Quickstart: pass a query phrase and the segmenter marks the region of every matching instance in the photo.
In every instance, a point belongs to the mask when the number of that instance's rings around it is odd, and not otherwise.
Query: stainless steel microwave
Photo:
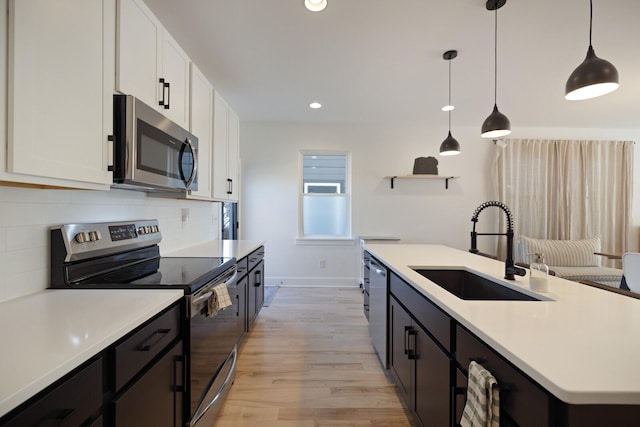
[[[130,95],[114,95],[113,181],[114,187],[152,191],[176,191],[197,190],[197,160],[198,138],[138,99]]]

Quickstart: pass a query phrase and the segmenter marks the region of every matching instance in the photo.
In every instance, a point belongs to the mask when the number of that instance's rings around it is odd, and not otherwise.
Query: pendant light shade
[[[609,62],[597,57],[591,43],[592,30],[593,8],[592,0],[590,2],[589,46],[585,60],[574,70],[567,81],[565,89],[565,99],[570,100],[580,100],[592,98],[607,94],[615,90],[619,87],[619,77],[617,69]]]
[[[507,135],[511,133],[511,127],[509,119],[499,111],[497,105],[495,104],[492,112],[485,120],[481,129],[481,136],[484,138],[499,138]]]
[[[443,58],[449,62],[449,96],[448,105],[442,109],[448,112],[448,117],[449,129],[447,138],[440,144],[439,155],[448,156],[460,154],[460,145],[456,139],[451,134],[451,112],[454,108],[451,102],[451,60],[457,57],[457,50],[450,50],[443,53]]]
[[[494,57],[494,107],[492,113],[484,120],[481,130],[481,137],[486,138],[493,138],[493,139],[505,136],[511,133],[511,126],[508,118],[498,110],[497,103],[497,10],[506,4],[506,0],[487,0],[486,5],[487,10],[494,11],[495,13],[495,18]]]
[[[460,154],[461,150],[460,149],[460,145],[456,139],[452,135],[450,130],[446,139],[441,143],[440,148],[439,154],[444,156],[448,156]]]

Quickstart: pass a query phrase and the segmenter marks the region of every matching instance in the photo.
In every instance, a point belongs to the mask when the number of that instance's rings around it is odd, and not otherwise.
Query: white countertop
[[[445,267],[462,267],[534,295],[528,288],[528,274],[513,281],[504,280],[504,263],[441,245],[367,244],[365,248],[450,315],[562,401],[572,404],[640,404],[640,369],[636,369],[640,358],[640,300],[631,298],[555,277],[549,277],[549,294],[538,294],[553,301],[467,301],[459,299],[414,271],[410,267],[440,268]]]
[[[0,353],[0,417],[8,412],[89,359],[183,296],[183,290],[48,290],[0,303],[0,342],[2,346]]]
[[[173,257],[234,257],[240,259],[248,255],[255,250],[264,245],[264,242],[243,240],[214,240],[166,253],[162,252],[162,256]]]

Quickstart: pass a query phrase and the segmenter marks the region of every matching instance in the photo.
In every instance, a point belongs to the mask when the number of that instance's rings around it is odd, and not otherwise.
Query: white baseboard
[[[306,286],[311,287],[360,287],[360,279],[356,277],[350,278],[335,278],[313,277],[265,277],[265,286],[300,287]]]

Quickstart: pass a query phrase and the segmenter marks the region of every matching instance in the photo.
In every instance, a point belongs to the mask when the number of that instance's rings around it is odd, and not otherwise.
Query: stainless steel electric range
[[[161,257],[158,244],[161,240],[161,230],[157,219],[103,223],[65,224],[51,229],[51,288],[78,289],[100,289],[109,288],[132,289],[156,289],[177,288],[185,291],[185,328],[186,376],[188,387],[185,398],[185,407],[190,410],[185,416],[185,425],[194,426],[211,425],[234,378],[237,355],[237,341],[245,325],[239,320],[235,258],[207,258]],[[233,305],[211,316],[207,306],[213,287],[225,283]]]

